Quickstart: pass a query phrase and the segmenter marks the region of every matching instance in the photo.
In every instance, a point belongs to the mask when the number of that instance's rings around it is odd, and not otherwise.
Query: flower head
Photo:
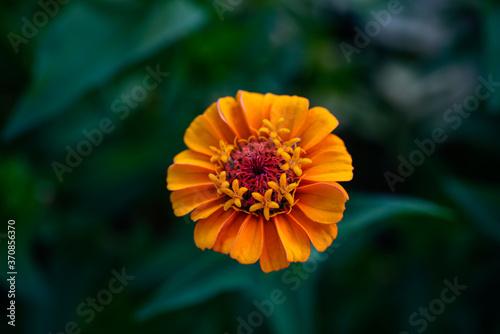
[[[338,181],[350,181],[353,176],[352,160],[340,138],[331,133],[339,123],[327,109],[319,107],[309,109],[308,99],[295,96],[280,96],[239,91],[236,98],[229,97],[221,98],[193,121],[185,133],[184,140],[189,149],[178,154],[168,171],[167,188],[172,191],[171,198],[175,214],[181,216],[191,212],[191,219],[197,222],[194,233],[195,244],[202,249],[208,248],[228,255],[246,265],[260,260],[262,271],[268,272],[285,268],[292,262],[305,261],[310,257],[311,242],[318,251],[323,251],[331,244],[337,233],[336,223],[341,221],[348,195]]]

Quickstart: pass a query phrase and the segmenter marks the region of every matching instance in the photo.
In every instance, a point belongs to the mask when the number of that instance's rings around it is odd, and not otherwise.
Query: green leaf
[[[344,219],[339,223],[342,225],[343,233],[351,233],[364,228],[370,224],[397,216],[412,215],[416,215],[431,216],[437,218],[448,220],[453,219],[453,211],[449,209],[432,202],[412,197],[407,197],[391,195],[380,195],[352,194],[350,200],[346,205],[346,209]]]
[[[500,225],[499,221],[500,213],[499,207],[500,201],[497,188],[483,189],[465,184],[455,179],[449,179],[444,182],[444,189],[448,195],[465,213],[468,217],[477,227],[481,231],[488,237],[500,243]]]
[[[62,112],[71,110],[70,106],[91,89],[109,81],[122,69],[144,59],[202,26],[207,20],[207,14],[197,6],[187,1],[170,1],[156,3],[150,6],[100,6],[86,2],[74,2],[56,17],[41,39],[34,63],[33,78],[30,86],[15,110],[3,133],[5,139],[10,140],[48,121]],[[165,64],[159,64],[160,71],[169,71]],[[149,64],[154,70],[157,64]]]
[[[261,290],[265,288],[266,294],[261,293],[262,297],[259,302],[264,300],[271,301],[271,296],[274,290],[282,291],[283,295],[280,299],[285,301],[279,304],[273,304],[274,309],[271,315],[266,319],[273,333],[285,333],[289,334],[310,333],[314,333],[314,327],[315,297],[318,293],[317,289],[318,277],[317,272],[309,272],[303,269],[301,271],[307,275],[305,279],[301,279],[300,284],[296,290],[291,289],[291,286],[284,283],[285,277],[289,277],[286,272],[291,272],[294,266],[303,267],[303,264],[293,264],[292,262],[291,267],[277,273],[277,277],[281,279],[278,281],[263,281]],[[313,248],[312,252],[317,252]],[[300,279],[294,275],[295,279]]]
[[[226,266],[220,266],[216,267],[212,261],[207,261],[206,255],[183,270],[175,274],[154,294],[154,298],[138,311],[137,316],[139,320],[146,320],[158,314],[182,308],[199,304],[221,293],[231,291],[243,289],[254,286],[250,267],[244,267],[239,264],[233,263]],[[219,254],[214,254],[214,259],[219,258]]]

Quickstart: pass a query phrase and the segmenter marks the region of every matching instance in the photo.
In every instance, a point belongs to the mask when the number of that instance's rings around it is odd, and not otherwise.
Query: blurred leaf
[[[500,77],[500,67],[498,64],[498,56],[500,53],[500,39],[498,38],[497,31],[498,23],[500,19],[500,6],[493,1],[481,2],[482,13],[484,16],[484,27],[483,31],[484,49],[484,63],[486,71],[483,76],[487,78],[489,74],[493,76],[493,81],[497,82]],[[487,105],[490,112],[498,114],[498,111],[500,107],[500,94],[493,94],[487,101]]]
[[[276,273],[276,278],[280,277],[280,281],[272,280],[264,280],[259,284],[262,296],[262,300],[271,300],[271,296],[274,290],[282,291],[283,295],[282,299],[286,298],[282,304],[274,304],[274,312],[270,315],[268,320],[271,328],[274,333],[285,333],[289,334],[300,333],[314,333],[314,327],[315,297],[318,293],[318,271],[313,271],[309,269],[304,269],[305,264],[293,264],[288,268],[282,271]],[[291,283],[284,278],[294,277],[299,280],[298,276],[290,276],[291,272],[299,269],[291,269],[295,267],[300,268],[301,272],[306,274],[297,287],[297,290],[293,290],[290,285],[284,283]],[[315,255],[311,255],[309,262],[314,262]],[[311,252],[315,253],[317,252],[314,248]],[[266,293],[262,294],[265,289]]]
[[[243,267],[235,262],[225,266],[214,266],[213,261],[208,261],[205,255],[203,258],[175,274],[156,292],[152,300],[139,310],[137,317],[141,320],[145,320],[154,316],[160,313],[195,305],[203,302],[221,293],[251,287],[254,285],[252,278],[249,271],[251,267]],[[220,258],[217,254],[213,254],[215,259]]]
[[[416,198],[391,195],[380,195],[352,194],[350,200],[346,205],[346,209],[344,219],[339,223],[342,225],[343,233],[351,233],[362,229],[371,224],[379,221],[397,216],[412,215],[421,215],[434,217],[449,220],[453,219],[453,211],[437,204],[424,200]]]
[[[186,1],[168,1],[142,7],[122,6],[99,7],[85,2],[74,2],[56,18],[42,39],[35,60],[32,83],[25,95],[15,109],[13,115],[4,130],[3,136],[8,140],[14,138],[63,112],[72,110],[68,107],[89,90],[108,81],[122,69],[149,56],[200,27],[207,21],[206,13],[196,5]],[[160,71],[166,71],[165,65],[159,66]],[[156,64],[150,64],[154,71]]]
[[[444,182],[444,188],[449,197],[456,202],[458,207],[462,208],[468,217],[477,227],[481,231],[488,237],[500,243],[500,225],[499,221],[500,213],[499,207],[500,201],[498,194],[498,188],[485,190],[480,190],[475,187],[467,185],[455,179],[449,179]]]

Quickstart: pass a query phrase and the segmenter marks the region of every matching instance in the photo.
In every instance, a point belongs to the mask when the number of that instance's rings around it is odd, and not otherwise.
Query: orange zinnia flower
[[[323,251],[330,246],[337,233],[337,224],[342,218],[348,194],[336,181],[350,181],[353,176],[352,160],[342,140],[331,132],[337,127],[338,121],[329,111],[321,107],[309,108],[309,101],[303,97],[253,93],[239,91],[235,99],[231,97],[221,98],[193,121],[185,133],[184,140],[189,149],[177,155],[168,170],[167,188],[172,191],[171,198],[175,215],[182,216],[191,212],[191,219],[197,222],[194,232],[194,239],[197,246],[203,250],[207,248],[226,254],[244,264],[250,264],[259,260],[263,271],[268,272],[285,268],[292,262],[304,262],[310,257],[311,242],[318,251]]]

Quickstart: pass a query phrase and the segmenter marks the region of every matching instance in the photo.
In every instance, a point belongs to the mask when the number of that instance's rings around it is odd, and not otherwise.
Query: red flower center
[[[268,182],[274,182],[279,184],[280,176],[286,172],[287,183],[289,184],[299,181],[292,170],[284,171],[280,168],[286,162],[282,157],[277,155],[277,151],[275,145],[268,140],[262,140],[258,141],[251,141],[245,145],[235,148],[224,167],[227,174],[226,178],[230,185],[236,178],[239,182],[240,186],[250,190],[242,196],[242,209],[248,211],[251,205],[258,203],[252,195],[255,191],[263,196],[269,188]],[[281,203],[281,198],[278,199],[279,194],[275,192],[272,198],[274,202]],[[286,200],[282,202],[280,208],[285,209]]]
[[[226,211],[230,208],[256,215],[261,211],[267,220],[276,215],[288,212],[296,202],[294,199],[295,191],[299,184],[302,173],[301,165],[313,162],[309,159],[300,157],[303,151],[297,144],[302,140],[298,137],[284,142],[280,134],[289,134],[290,130],[281,126],[285,119],[280,118],[275,126],[267,119],[263,120],[263,126],[257,132],[257,136],[251,136],[246,140],[241,139],[232,145],[219,140],[219,148],[213,146],[209,148],[215,153],[211,158],[211,162],[216,164],[216,174],[209,174],[209,178],[217,188],[218,196],[226,195],[228,199],[223,207]]]

